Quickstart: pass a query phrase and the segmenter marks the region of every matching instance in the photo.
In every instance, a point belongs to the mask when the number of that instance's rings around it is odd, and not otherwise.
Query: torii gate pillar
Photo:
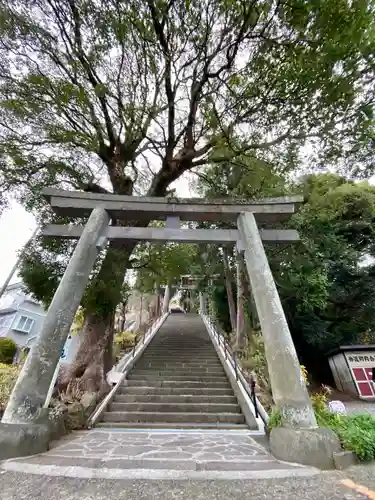
[[[318,428],[313,408],[302,373],[295,348],[263,245],[256,221],[252,213],[242,213],[238,219],[238,226],[244,251],[245,260],[264,340],[265,350],[273,397],[277,407],[280,411],[283,427],[272,429],[270,439],[271,451],[279,459],[313,465],[323,468],[332,468],[333,462],[333,453],[341,448],[337,436],[331,430]]]
[[[44,405],[53,376],[76,312],[87,284],[96,259],[105,241],[101,242],[101,238],[109,223],[109,215],[103,208],[96,208],[92,212],[52,301],[50,305],[37,341],[32,347],[14,388],[2,419],[2,423],[15,424],[34,423]]]

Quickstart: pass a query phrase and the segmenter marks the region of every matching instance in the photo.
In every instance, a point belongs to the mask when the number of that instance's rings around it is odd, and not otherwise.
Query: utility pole
[[[25,245],[20,253],[18,258],[15,264],[12,268],[8,276],[5,281],[0,290],[0,298],[1,298],[9,284],[19,265],[23,258],[25,251],[25,250],[30,243],[35,237],[39,229],[38,227],[37,227]]]

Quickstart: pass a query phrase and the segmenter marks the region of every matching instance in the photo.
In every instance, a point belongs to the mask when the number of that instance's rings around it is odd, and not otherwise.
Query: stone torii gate
[[[314,413],[285,316],[262,242],[273,243],[288,243],[298,240],[297,231],[276,229],[258,229],[258,223],[267,226],[286,220],[295,212],[296,206],[302,202],[302,197],[288,197],[258,200],[241,203],[226,200],[210,201],[199,199],[184,199],[152,198],[64,191],[48,189],[43,193],[57,215],[76,217],[88,216],[86,226],[48,225],[43,232],[46,237],[78,239],[78,243],[48,310],[41,333],[32,348],[10,398],[2,420],[8,430],[36,426],[40,423],[41,414],[55,369],[99,251],[104,249],[108,240],[124,240],[143,241],[236,244],[238,252],[243,252],[262,332],[274,401],[281,412],[283,427],[271,436],[271,445],[275,454],[290,461],[290,447],[295,448],[295,454],[308,453],[322,445],[322,439],[327,444],[334,437],[316,433],[317,425]],[[237,229],[181,229],[181,221],[224,221],[237,223]],[[134,227],[116,227],[109,225],[112,217],[126,221],[166,220],[166,228]],[[0,444],[3,438],[5,430],[0,433]]]

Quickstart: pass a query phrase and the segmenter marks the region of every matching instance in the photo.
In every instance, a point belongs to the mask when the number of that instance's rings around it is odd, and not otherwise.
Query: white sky
[[[12,201],[9,208],[0,217],[0,286],[3,284],[17,260],[18,253],[27,242],[36,228],[36,221],[32,214],[26,212],[22,206],[18,202]],[[176,187],[179,197],[189,197],[194,196],[189,187],[189,179],[184,176],[172,186]],[[16,273],[10,283],[12,283],[18,280]]]

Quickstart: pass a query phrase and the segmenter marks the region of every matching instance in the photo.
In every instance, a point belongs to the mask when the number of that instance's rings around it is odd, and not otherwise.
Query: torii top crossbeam
[[[48,188],[44,190],[43,194],[57,214],[72,217],[89,215],[94,208],[100,207],[104,209],[113,217],[123,220],[162,220],[169,216],[179,217],[182,221],[220,221],[235,222],[241,212],[252,212],[258,222],[266,223],[282,221],[289,218],[296,210],[297,206],[303,202],[303,197],[299,196],[272,198],[251,201],[247,200],[243,202],[225,199],[217,200],[207,200],[196,198],[185,199],[171,198],[141,197],[127,196],[112,194],[103,194],[65,191]]]

